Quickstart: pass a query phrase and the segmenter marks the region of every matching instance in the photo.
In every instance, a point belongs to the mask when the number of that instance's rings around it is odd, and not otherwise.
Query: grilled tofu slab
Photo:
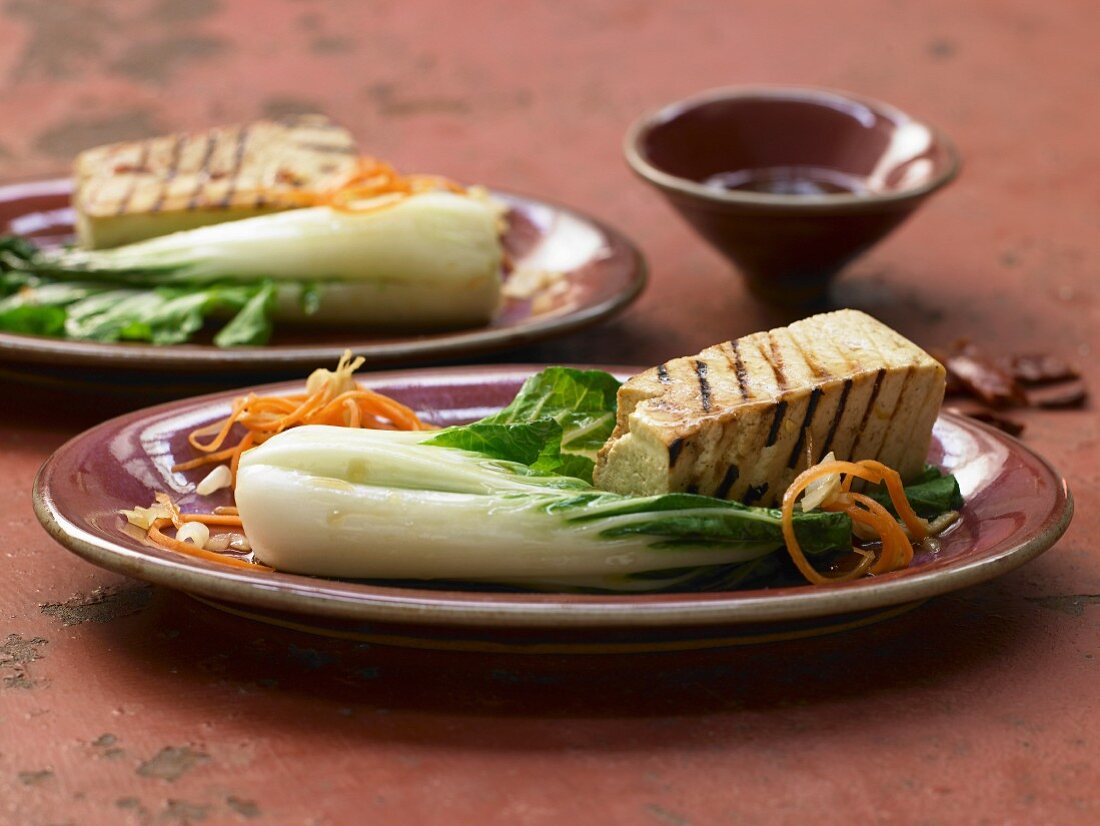
[[[932,357],[878,320],[858,311],[844,310],[810,317],[788,326],[711,346],[697,355],[675,359],[631,378],[618,391],[617,427],[598,457],[594,478],[597,487],[624,494],[647,495],[674,492],[692,492],[764,506],[775,504],[797,474],[832,450],[838,459],[878,459],[909,479],[922,470],[945,388],[945,369]]]
[[[74,170],[75,188],[73,199],[79,245],[89,249],[111,247],[210,224],[250,217],[308,204],[308,195],[335,189],[352,177],[357,169],[358,149],[350,133],[321,115],[304,115],[278,121],[264,120],[242,125],[219,127],[201,133],[164,136],[142,141],[118,143],[87,150],[77,157]]]

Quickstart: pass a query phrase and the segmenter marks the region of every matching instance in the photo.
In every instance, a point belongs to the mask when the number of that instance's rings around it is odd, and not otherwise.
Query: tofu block
[[[697,355],[675,359],[631,378],[619,390],[616,429],[599,454],[593,481],[601,489],[633,495],[691,492],[763,506],[775,505],[796,475],[832,450],[838,459],[878,459],[909,480],[922,470],[945,388],[945,369],[929,355],[878,320],[855,310],[843,310],[806,318],[788,326],[711,346]]]
[[[73,205],[75,209],[78,243],[88,249],[112,247],[188,229],[308,205],[313,194],[334,190],[356,174],[359,152],[351,134],[321,115],[305,115],[281,120],[263,120],[247,124],[214,128],[202,133],[168,135],[140,141],[118,143],[85,150],[75,160]]]

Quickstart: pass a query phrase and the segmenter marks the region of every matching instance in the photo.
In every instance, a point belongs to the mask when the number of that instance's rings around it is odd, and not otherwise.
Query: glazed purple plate
[[[578,330],[620,311],[641,293],[647,277],[644,259],[633,243],[619,232],[577,211],[514,194],[493,192],[510,207],[503,243],[516,270],[545,270],[563,273],[561,286],[507,299],[500,313],[488,326],[460,331],[414,335],[373,334],[360,330],[288,325],[277,327],[272,343],[263,347],[220,348],[201,344],[162,346],[133,343],[96,343],[0,332],[0,369],[23,365],[28,378],[40,377],[42,368],[59,368],[69,380],[73,369],[123,369],[144,374],[151,383],[178,380],[181,374],[265,374],[274,377],[296,375],[306,369],[334,364],[346,348],[364,356],[372,367],[454,358],[504,349]],[[67,179],[55,179],[0,186],[0,234],[21,234],[44,246],[72,241],[74,215],[69,205],[71,186]]]
[[[1042,459],[1019,442],[978,422],[945,413],[937,420],[929,460],[957,476],[966,501],[960,522],[943,536],[939,553],[918,556],[909,570],[826,587],[803,586],[728,592],[613,596],[510,593],[391,586],[228,567],[151,546],[125,533],[119,510],[149,503],[157,491],[167,491],[187,510],[208,509],[193,496],[194,478],[171,472],[172,465],[193,455],[184,438],[192,429],[227,415],[235,391],[149,408],[108,421],[72,439],[46,462],[35,481],[34,504],[39,520],[57,541],[94,565],[186,592],[242,616],[334,636],[391,644],[485,650],[596,652],[699,648],[804,636],[854,627],[903,611],[928,598],[995,577],[1039,555],[1063,534],[1072,516],[1072,501],[1065,481]],[[401,400],[441,426],[473,420],[505,405],[536,367],[448,368],[374,374],[363,384]],[[259,392],[301,391],[302,382],[262,387]]]

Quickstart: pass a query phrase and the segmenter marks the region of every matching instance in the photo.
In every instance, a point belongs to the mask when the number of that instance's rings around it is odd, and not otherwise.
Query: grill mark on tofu
[[[188,202],[187,209],[191,210],[196,209],[205,185],[206,178],[209,172],[209,164],[217,144],[219,136],[218,130],[212,130],[207,136],[203,156],[196,177],[196,185]]]
[[[791,335],[790,339],[792,344],[805,363],[810,369],[813,376],[816,380],[823,380],[835,377],[832,373],[818,362],[813,356],[813,354],[805,349],[797,337]]]
[[[780,394],[785,388],[785,377],[782,371],[782,357],[777,348],[777,344],[770,332],[763,334],[766,339],[768,346],[758,346],[758,351],[762,360],[772,371],[777,390]],[[786,414],[788,403],[784,398],[777,402],[771,425],[765,443],[765,447],[772,447],[777,441],[780,427]]]
[[[720,435],[712,452],[714,462],[711,473],[711,490],[720,482],[724,464],[741,464],[741,455],[752,445],[762,440],[764,431],[757,420],[725,415],[722,410],[723,418]]]
[[[880,368],[877,372],[873,387],[865,409],[861,418],[857,433],[861,433],[865,430],[867,422],[874,408],[884,379],[887,373],[886,368]]]
[[[761,353],[772,368],[778,389],[781,391],[787,390],[787,379],[784,370],[784,363],[780,344],[772,334],[772,330],[765,334],[768,342],[768,348],[761,348]]]
[[[698,380],[701,406],[704,412],[710,412],[711,408],[711,389],[707,378],[708,368],[707,363],[701,360],[695,360],[695,372]]]
[[[183,148],[188,139],[185,133],[176,133],[174,138],[168,166],[164,174],[157,197],[149,211],[156,214],[162,210],[169,189],[178,172]]]
[[[735,465],[731,464],[727,469],[724,476],[714,494],[716,498],[727,499],[730,491],[740,475],[739,468]]]
[[[843,388],[839,402],[822,447],[818,460],[827,455],[831,448],[832,443],[844,414],[848,398],[854,384],[853,379],[849,378],[844,381]]]
[[[833,378],[838,378],[842,375],[849,375],[860,370],[858,355],[854,360],[852,351],[840,344],[837,340],[836,332],[824,318],[819,316],[806,319],[789,328],[793,335],[797,331],[795,338],[809,363],[810,356],[801,344],[805,343],[817,358],[835,359],[841,367],[841,373],[829,370]]]
[[[781,400],[776,405],[771,425],[765,443],[765,447],[771,447],[776,443],[780,426],[785,416],[788,405],[787,400]]]
[[[764,481],[761,485],[749,487],[742,499],[743,504],[750,505],[760,500],[768,491],[768,483]]]
[[[668,384],[670,380],[667,365],[663,363],[657,367],[657,375],[658,379],[661,384]]]
[[[175,133],[140,141],[128,141],[84,150],[74,162],[75,183],[73,201],[77,216],[80,244],[92,248],[112,247],[180,229],[216,223],[235,217],[247,217],[261,194],[264,209],[302,205],[298,192],[324,193],[344,183],[357,169],[355,152],[327,151],[333,147],[354,147],[350,134],[338,127],[320,129],[320,118],[304,118],[290,127],[268,118],[245,124],[216,127],[200,133]],[[288,174],[273,181],[268,172],[286,167]]]
[[[226,192],[218,206],[226,209],[231,205],[241,173],[251,126],[246,124],[238,132],[232,168],[229,173],[229,178]]]
[[[815,387],[811,392],[808,402],[806,412],[795,443],[787,462],[787,467],[792,470],[798,462],[806,436],[812,424],[812,420],[823,391],[820,387]]]
[[[119,203],[116,214],[121,215],[125,215],[137,187],[138,181],[138,176],[142,174],[149,160],[151,142],[146,142],[142,143],[142,148],[136,163],[130,171],[130,180],[127,188]]]
[[[734,357],[732,364],[742,398],[748,398],[749,394],[747,384],[747,373],[741,353],[739,345],[737,341],[730,341],[729,345]]]
[[[680,438],[677,438],[670,444],[668,449],[669,457],[669,464],[670,470],[674,467],[682,451],[684,444],[684,439]]]
[[[787,464],[788,469],[793,469],[800,459],[803,446],[806,442],[808,433],[811,433],[810,449],[812,450],[812,432],[813,418],[824,392],[821,386],[827,380],[836,378],[833,374],[812,351],[807,349],[793,329],[787,328],[786,332],[792,351],[790,361],[795,362],[795,355],[809,371],[810,394],[801,424],[797,432],[797,437]]]
[[[904,480],[909,480],[923,468],[928,445],[923,434],[930,434],[936,415],[942,402],[942,386],[936,380],[936,371],[927,371],[915,364],[912,368],[914,384],[918,385],[917,390],[909,390],[910,398],[905,414],[895,417],[888,431],[878,459],[899,471]],[[921,387],[925,391],[917,396]],[[915,444],[920,446],[914,449],[910,446]]]
[[[884,437],[875,452],[873,459],[877,461],[888,441],[887,437],[890,429],[890,424],[892,424],[905,397],[909,385],[914,376],[914,369],[911,364],[906,370],[903,380],[893,407],[888,418],[889,423],[884,429],[883,435]]]

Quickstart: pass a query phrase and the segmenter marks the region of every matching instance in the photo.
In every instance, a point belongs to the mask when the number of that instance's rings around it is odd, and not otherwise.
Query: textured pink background
[[[183,597],[99,572],[61,550],[36,526],[28,498],[34,471],[49,452],[98,416],[88,400],[48,405],[18,385],[0,385],[0,823],[653,823],[1092,823],[1100,819],[1100,736],[1097,656],[1100,620],[1095,413],[1026,413],[1026,441],[1065,472],[1078,497],[1079,515],[1063,542],[1037,562],[998,581],[939,599],[889,624],[817,640],[686,656],[529,659],[397,651],[332,642],[225,618]],[[506,355],[509,360],[649,363],[787,319],[752,302],[725,265],[625,169],[618,144],[638,112],[705,87],[760,82],[820,84],[880,97],[942,126],[966,159],[962,178],[841,278],[838,301],[870,311],[930,347],[964,336],[1003,350],[1049,349],[1080,360],[1096,389],[1100,192],[1096,180],[1100,14],[1091,2],[897,0],[494,3],[257,1],[119,2],[7,0],[0,12],[0,179],[63,172],[75,151],[99,142],[293,111],[323,110],[350,126],[368,150],[410,170],[427,170],[556,199],[600,216],[639,240],[653,267],[652,286],[630,312],[598,329]]]

